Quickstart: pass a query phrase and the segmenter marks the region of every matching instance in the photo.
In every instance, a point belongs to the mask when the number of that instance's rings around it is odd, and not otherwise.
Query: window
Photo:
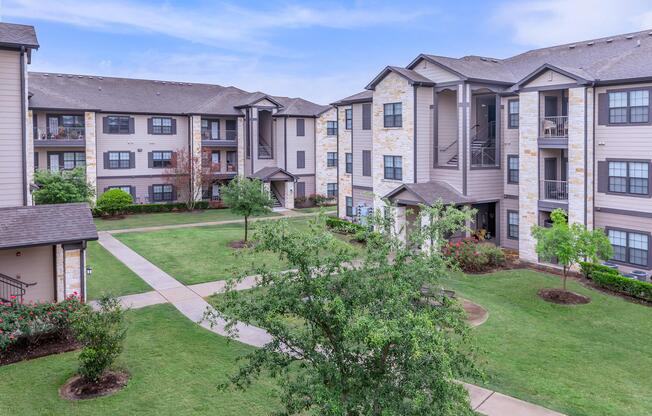
[[[296,135],[299,136],[305,136],[305,119],[297,119],[296,122]]]
[[[508,128],[519,128],[519,100],[508,100]]]
[[[507,211],[507,237],[510,239],[519,239],[519,215],[517,211]]]
[[[345,172],[348,173],[352,173],[353,171],[353,158],[352,153],[346,153],[345,156]]]
[[[363,150],[362,153],[362,176],[371,176],[371,151],[369,150]]]
[[[302,169],[305,168],[305,151],[297,151],[296,161],[297,163],[297,167],[298,169]]]
[[[352,109],[346,109],[345,112],[345,129],[347,130],[351,130],[352,128]]]
[[[333,136],[337,135],[337,121],[327,121],[327,135],[329,136]]]
[[[508,169],[508,173],[507,182],[511,184],[518,184],[519,180],[519,157],[515,155],[507,155]]]
[[[219,165],[221,160],[221,152],[217,151],[213,151],[212,153],[211,151],[211,167],[218,170],[220,169]]]
[[[635,90],[631,91],[608,92],[609,124],[646,123],[649,121],[649,90]]]
[[[173,134],[173,127],[172,129],[173,122],[172,118],[166,117],[153,117],[151,120],[151,134],[164,134],[168,135]]]
[[[63,169],[73,169],[77,167],[81,167],[85,166],[85,152],[63,152]]]
[[[172,151],[155,151],[151,153],[152,162],[150,167],[154,168],[167,168],[172,166]]]
[[[201,132],[203,140],[220,140],[220,125],[219,120],[215,120],[201,119]]]
[[[305,197],[305,182],[297,182],[296,185],[296,189],[295,196],[298,198]]]
[[[333,198],[337,197],[337,183],[327,183],[327,197],[329,198]]]
[[[649,241],[650,235],[622,230],[608,229],[608,237],[613,247],[614,255],[613,260],[638,266],[643,266],[647,267],[649,262]]]
[[[34,169],[35,171],[39,170],[39,156],[38,152],[34,152]]]
[[[335,152],[327,152],[327,167],[333,167],[337,166],[337,153]]]
[[[173,186],[168,184],[164,185],[152,185],[152,198],[154,202],[169,201],[173,201]]]
[[[402,180],[402,157],[398,156],[384,156],[384,178],[394,180]]]
[[[225,123],[226,140],[236,140],[237,138],[237,121],[235,120],[226,120]]]
[[[353,199],[354,198],[346,196],[346,216],[351,217],[353,217]]]
[[[608,164],[608,192],[641,195],[648,195],[649,191],[649,164],[646,162],[609,161]]]
[[[108,152],[108,169],[129,169],[131,165],[131,159],[130,152]]]
[[[371,130],[371,125],[372,105],[369,103],[364,103],[366,104],[362,104],[362,130]]]
[[[384,127],[402,127],[402,103],[391,103],[389,104],[384,104]]]
[[[132,123],[131,118],[127,116],[108,116],[105,118],[106,122],[106,127],[105,132],[111,134],[128,134],[132,133],[131,127]]]
[[[119,189],[131,195],[131,186],[121,185],[117,186],[110,186],[109,185],[108,190],[116,189]]]

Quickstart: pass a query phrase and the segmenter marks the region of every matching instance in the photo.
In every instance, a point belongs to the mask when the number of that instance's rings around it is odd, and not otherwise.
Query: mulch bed
[[[110,371],[105,374],[96,382],[90,382],[84,379],[80,376],[75,376],[66,382],[59,390],[61,397],[68,400],[82,400],[89,399],[111,395],[121,390],[127,385],[129,378],[129,374],[124,371]]]
[[[589,297],[569,291],[566,291],[562,289],[554,288],[545,288],[538,291],[538,295],[544,300],[552,303],[566,305],[573,305],[586,304],[590,303],[591,299]]]
[[[76,350],[82,347],[73,337],[69,335],[52,334],[42,336],[36,342],[20,341],[14,344],[6,351],[0,353],[0,366],[2,366],[18,362]]]
[[[228,243],[230,248],[237,249],[249,248],[253,246],[252,242],[245,242],[242,240],[236,240]]]

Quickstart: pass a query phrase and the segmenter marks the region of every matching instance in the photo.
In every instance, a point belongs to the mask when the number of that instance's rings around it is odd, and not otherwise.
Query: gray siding
[[[296,124],[297,118],[292,117],[288,117],[287,122],[287,170],[291,173],[299,175],[315,173],[315,119],[311,118],[304,118],[305,122],[305,136],[296,136],[297,130]],[[303,151],[305,154],[305,168],[297,168],[297,151]],[[279,154],[283,153],[283,149],[284,141],[282,137],[277,141]],[[283,124],[283,119],[278,119],[277,124]],[[308,187],[305,191],[308,192]]]
[[[372,176],[363,176],[362,166],[363,168],[363,158],[362,154],[363,150],[372,150],[372,130],[362,130],[362,104],[352,104],[353,114],[353,144],[352,148],[353,160],[353,171],[352,184],[362,186],[372,186]],[[344,130],[343,134],[350,136],[351,132]],[[372,174],[373,172],[373,164],[372,166]]]
[[[118,178],[98,178],[97,183],[97,191],[98,197],[104,193],[105,189],[111,186],[125,186],[127,185],[135,187],[135,203],[151,203],[149,196],[149,186],[156,184],[169,184],[169,179],[163,176],[147,177],[133,177],[125,176]],[[175,191],[178,192],[177,199],[182,201],[186,196],[178,189]]]
[[[0,193],[2,197],[0,201],[0,206],[16,206],[23,205],[22,133],[21,110],[20,55],[17,51],[0,50]]]
[[[417,147],[416,155],[417,163],[417,182],[428,182],[430,179],[430,172],[433,164],[432,157],[433,148],[432,121],[432,111],[430,107],[433,100],[433,88],[427,87],[417,87],[416,112],[417,120],[416,125]]]
[[[519,129],[512,129],[508,128],[508,101],[516,97],[511,97],[507,98],[502,98],[501,128],[502,136],[502,141],[501,162],[504,174],[504,193],[510,195],[518,195],[518,185],[507,183],[507,155],[519,155]]]
[[[612,228],[616,228],[634,231],[639,231],[645,233],[652,233],[652,218],[648,218],[634,217],[626,215],[596,212],[595,215],[595,227],[601,229]],[[623,272],[629,272],[638,269],[645,269],[642,267],[632,267],[623,265],[619,265],[619,270]]]
[[[507,221],[507,211],[519,211],[519,201],[515,199],[503,199],[500,203],[500,220],[500,245],[506,248],[517,250],[519,247],[518,240],[515,240],[508,238],[507,229],[508,226]]]

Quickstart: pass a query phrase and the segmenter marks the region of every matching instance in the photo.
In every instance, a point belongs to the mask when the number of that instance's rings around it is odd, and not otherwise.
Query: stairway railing
[[[36,285],[36,283],[26,283],[6,275],[0,273],[0,299],[4,301],[8,301],[13,302],[17,301],[22,304],[25,293],[28,287]]]

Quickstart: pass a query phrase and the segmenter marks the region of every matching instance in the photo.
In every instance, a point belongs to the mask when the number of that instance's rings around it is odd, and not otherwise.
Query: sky
[[[244,1],[172,0],[161,2],[134,0],[0,0],[0,21],[34,25],[41,48],[33,56],[30,70],[35,71],[98,75],[232,85],[248,91],[262,91],[275,95],[306,98],[323,105],[360,91],[387,65],[407,66],[420,52],[456,57],[475,55],[503,58],[531,49],[652,28],[652,0],[590,0],[378,1]]]

